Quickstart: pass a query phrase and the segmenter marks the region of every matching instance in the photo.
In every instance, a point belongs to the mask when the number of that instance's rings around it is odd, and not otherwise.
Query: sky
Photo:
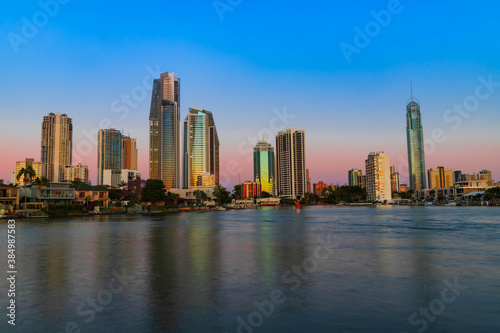
[[[213,112],[221,145],[221,182],[231,190],[235,183],[253,178],[251,147],[263,137],[274,145],[277,129],[300,128],[306,132],[306,165],[314,182],[346,184],[348,169],[363,168],[368,154],[373,151],[384,151],[401,174],[402,181],[407,183],[406,106],[410,99],[410,80],[421,107],[426,145],[426,168],[442,166],[467,173],[487,169],[492,171],[494,180],[500,181],[500,111],[500,26],[497,15],[500,3],[493,1],[470,2],[409,0],[401,1],[273,1],[269,0],[127,1],[113,2],[66,0],[3,2],[0,14],[0,178],[8,181],[17,161],[28,157],[40,160],[41,118],[51,112],[66,113],[73,121],[73,161],[88,165],[90,179],[95,185],[97,177],[97,130],[114,127],[137,139],[139,154],[139,171],[148,179],[148,124],[152,81],[163,72],[174,72],[181,80],[181,119],[185,117],[190,107],[199,107]]]

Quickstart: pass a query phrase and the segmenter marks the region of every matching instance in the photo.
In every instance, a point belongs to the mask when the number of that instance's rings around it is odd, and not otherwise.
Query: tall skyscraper
[[[198,175],[204,173],[208,173],[215,176],[215,184],[220,185],[219,156],[219,147],[220,145],[216,128],[212,113],[202,109],[191,107],[183,123],[183,187],[186,188],[197,186]]]
[[[50,182],[59,182],[63,179],[64,166],[72,164],[72,136],[73,132],[72,123],[72,119],[68,118],[66,114],[55,113],[49,113],[49,115],[43,117],[41,141],[41,151],[42,175],[48,178]]]
[[[378,201],[382,202],[386,200],[391,202],[392,198],[390,161],[388,156],[386,156],[384,152],[379,152],[375,153],[373,152],[368,155],[368,159],[366,161],[366,181],[367,197],[368,201]]]
[[[179,136],[180,108],[180,80],[172,73],[165,72],[160,75],[160,79],[155,79],[153,83],[152,97],[149,120],[150,124],[150,142],[149,146],[150,150],[149,154],[150,158],[150,179],[161,179],[167,189],[174,188],[179,188],[180,182]]]
[[[306,175],[305,152],[305,132],[299,129],[292,128],[279,131],[276,137],[276,189],[277,195],[292,199],[298,199],[302,198],[306,191],[307,183]]]
[[[122,136],[122,153],[121,151],[122,159],[122,164],[121,169],[132,170],[137,170],[137,154],[136,139],[128,136]]]
[[[348,171],[348,185],[351,186],[360,186],[359,181],[359,176],[363,175],[362,174],[362,171],[358,169],[354,168]]]
[[[411,95],[411,101],[407,106],[407,113],[406,117],[407,123],[407,142],[408,150],[409,174],[410,188],[415,190],[420,189],[426,189],[425,163],[423,129],[420,110],[420,105],[413,101],[413,92]]]
[[[104,176],[104,170],[110,169],[115,170],[121,170],[122,166],[122,136],[121,132],[115,129],[111,128],[112,129],[101,129],[98,134],[98,185],[102,185]]]
[[[428,175],[429,189],[438,188],[448,188],[454,185],[453,177],[453,173],[452,169],[447,169],[441,166],[436,169],[428,169]]]
[[[460,171],[454,171],[453,174],[453,181],[454,185],[461,181],[462,181],[462,172]]]
[[[275,194],[275,157],[274,150],[273,146],[264,140],[258,142],[254,148],[253,158],[254,166],[254,181],[261,183],[261,190],[273,195]]]

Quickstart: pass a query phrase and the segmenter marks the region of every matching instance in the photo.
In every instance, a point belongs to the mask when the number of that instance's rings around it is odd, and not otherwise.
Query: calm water
[[[492,207],[402,207],[364,208],[305,208],[299,216],[292,209],[187,213],[152,217],[110,217],[17,221],[18,267],[17,294],[18,312],[16,331],[6,323],[7,317],[3,314],[0,332],[73,332],[313,332],[500,332],[500,209]],[[2,277],[0,301],[5,310],[7,283]],[[6,272],[6,258],[1,258],[0,268]],[[2,238],[1,253],[6,254],[6,241]],[[2,234],[5,239],[6,223],[1,223]]]

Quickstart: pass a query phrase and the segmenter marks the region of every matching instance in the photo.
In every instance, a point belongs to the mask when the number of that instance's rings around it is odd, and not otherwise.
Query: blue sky
[[[16,161],[29,157],[40,158],[40,125],[43,116],[50,112],[66,113],[73,118],[75,161],[88,164],[92,181],[96,179],[96,149],[86,135],[98,129],[103,119],[109,119],[112,125],[138,138],[140,170],[147,179],[148,121],[150,94],[145,83],[153,81],[150,72],[170,71],[181,78],[181,118],[191,105],[213,111],[221,142],[221,169],[226,173],[225,184],[230,187],[241,178],[252,178],[252,171],[247,152],[253,137],[265,133],[275,115],[272,110],[284,110],[295,117],[287,120],[286,126],[305,129],[307,143],[307,164],[314,182],[321,180],[343,184],[347,179],[347,168],[364,168],[364,161],[370,151],[384,150],[402,173],[406,156],[405,105],[409,98],[409,84],[413,80],[414,94],[420,101],[426,138],[431,138],[433,129],[441,128],[448,138],[434,147],[427,158],[427,168],[440,165],[469,172],[490,169],[498,181],[500,173],[499,159],[494,155],[500,144],[499,124],[500,86],[496,88],[456,130],[442,118],[447,109],[473,95],[481,77],[500,82],[500,27],[497,16],[500,4],[493,1],[470,3],[443,1],[436,3],[429,1],[360,1],[285,2],[252,0],[216,2],[220,8],[230,8],[220,16],[212,1],[133,1],[107,2],[72,0],[59,6],[54,16],[43,22],[43,9],[37,1],[4,4],[0,14],[1,83],[0,106],[2,120],[0,178],[10,179]],[[375,20],[372,13],[396,7],[398,12],[390,15],[390,22],[375,32],[369,43],[347,61],[340,47],[341,43],[355,44],[355,26],[363,30]],[[26,38],[23,34],[24,18],[30,23],[41,22],[37,32]],[[125,104],[121,96],[134,94],[135,98],[127,107],[128,117],[112,111]],[[16,52],[11,41],[13,34],[25,38]],[[14,147],[4,143],[15,139],[19,143]]]

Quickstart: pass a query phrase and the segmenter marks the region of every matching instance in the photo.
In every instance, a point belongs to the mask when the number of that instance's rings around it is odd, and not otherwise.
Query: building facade
[[[428,169],[428,179],[429,189],[440,188],[448,188],[454,186],[453,173],[452,169],[447,169],[441,166],[436,169]]]
[[[394,192],[399,192],[400,190],[400,173],[395,170],[395,166],[391,166],[391,191]]]
[[[263,140],[256,144],[253,151],[254,173],[254,181],[261,184],[262,191],[264,191],[272,195],[275,195],[275,158],[274,149],[271,144]]]
[[[314,182],[313,187],[314,194],[320,197],[322,196],[323,192],[328,186],[327,184],[322,181],[317,182],[319,183],[315,183]],[[332,188],[334,188],[333,186]]]
[[[41,175],[48,178],[50,182],[59,182],[63,179],[64,166],[72,164],[72,136],[73,132],[72,123],[72,119],[65,114],[55,113],[49,113],[49,115],[43,117],[41,141],[41,153],[42,173]]]
[[[180,159],[179,146],[180,100],[180,80],[172,73],[165,72],[161,74],[159,79],[155,79],[153,83],[152,97],[150,110],[149,123],[149,179],[162,179],[166,189],[178,188],[180,185]]]
[[[83,165],[80,163],[73,163],[72,165],[68,165],[64,167],[64,174],[63,181],[66,182],[72,182],[78,180],[79,180],[84,183],[88,183],[88,167],[87,165]]]
[[[290,199],[301,199],[305,194],[307,186],[305,155],[305,132],[299,129],[292,128],[279,131],[276,137],[276,189],[277,195]]]
[[[122,164],[122,135],[120,131],[112,128],[110,129],[103,129],[99,130],[98,137],[98,178],[97,182],[99,186],[104,184],[104,170],[112,169],[115,170],[121,170]]]
[[[420,105],[413,101],[413,95],[412,100],[407,106],[407,112],[406,116],[407,126],[407,138],[408,158],[409,172],[410,188],[415,190],[420,189],[425,189],[426,187],[424,142],[422,120],[421,118]]]
[[[106,169],[103,173],[103,182],[101,185],[109,186],[115,188],[119,188],[121,183],[127,184],[131,181],[138,180],[136,179],[141,179],[141,173],[135,170],[119,169]]]
[[[362,171],[358,169],[354,168],[348,171],[348,185],[351,186],[360,186],[359,181],[359,176],[363,175],[362,174]]]
[[[214,175],[207,172],[206,172],[199,174],[197,180],[197,186],[215,186],[215,177]]]
[[[250,180],[245,180],[245,182],[241,184],[241,191],[240,196],[242,200],[256,198],[260,198],[262,190],[261,185],[259,182],[253,182]]]
[[[137,157],[138,153],[136,139],[128,136],[122,136],[122,149],[121,153],[122,157],[122,164],[121,169],[130,170],[137,170]]]
[[[306,169],[306,176],[307,184],[307,188],[306,192],[309,193],[311,193],[311,180],[309,172],[309,169]]]
[[[216,185],[220,185],[219,156],[219,148],[220,144],[212,112],[196,108],[190,108],[187,116],[183,122],[183,188],[189,188],[197,186],[198,175],[205,173],[209,173],[210,175],[214,175]]]
[[[368,159],[366,161],[366,175],[367,197],[367,201],[377,201],[381,202],[388,201],[392,201],[390,160],[388,156],[386,156],[384,152],[379,152],[375,153],[373,152],[368,155]]]

